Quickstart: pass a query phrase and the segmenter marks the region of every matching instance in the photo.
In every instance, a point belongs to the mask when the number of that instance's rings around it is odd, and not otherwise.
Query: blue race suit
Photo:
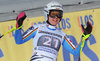
[[[26,42],[32,38],[33,38],[33,42],[34,40],[33,45],[33,54],[30,61],[56,61],[57,59],[58,52],[60,48],[61,45],[67,50],[74,55],[77,55],[78,56],[80,52],[82,42],[80,40],[80,43],[76,46],[74,46],[74,45],[64,32],[56,28],[56,26],[52,26],[47,24],[40,24],[32,26],[27,30],[27,31],[22,34],[20,29],[15,31],[15,40],[16,44],[21,44]],[[85,43],[86,45],[86,42]]]

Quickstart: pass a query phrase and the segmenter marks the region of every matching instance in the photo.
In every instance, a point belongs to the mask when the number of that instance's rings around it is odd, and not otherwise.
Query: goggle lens
[[[54,18],[56,15],[58,18],[62,18],[63,12],[62,11],[52,10],[54,11],[50,11],[50,15],[49,13],[50,17]]]

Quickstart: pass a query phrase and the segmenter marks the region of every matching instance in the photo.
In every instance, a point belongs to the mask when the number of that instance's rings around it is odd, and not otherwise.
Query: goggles
[[[63,15],[63,12],[59,10],[51,10],[49,14],[50,17],[55,18],[56,16],[61,19]]]

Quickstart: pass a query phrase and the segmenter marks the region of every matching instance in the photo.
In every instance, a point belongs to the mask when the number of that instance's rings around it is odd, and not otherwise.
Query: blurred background
[[[25,11],[28,17],[32,17],[43,16],[43,8],[46,4],[50,2],[52,0],[0,0],[0,21],[4,21],[11,20],[15,19],[18,13],[22,11]],[[100,0],[55,0],[61,3],[64,7],[64,11],[65,13],[69,12],[78,11],[90,9],[100,8]]]

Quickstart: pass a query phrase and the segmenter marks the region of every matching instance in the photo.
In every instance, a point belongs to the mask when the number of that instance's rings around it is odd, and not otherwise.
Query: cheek
[[[57,22],[60,22],[60,20],[59,18]]]
[[[52,22],[53,18],[48,17],[48,21],[51,22]]]
[[[50,21],[54,20],[52,19],[54,18],[49,18]]]

